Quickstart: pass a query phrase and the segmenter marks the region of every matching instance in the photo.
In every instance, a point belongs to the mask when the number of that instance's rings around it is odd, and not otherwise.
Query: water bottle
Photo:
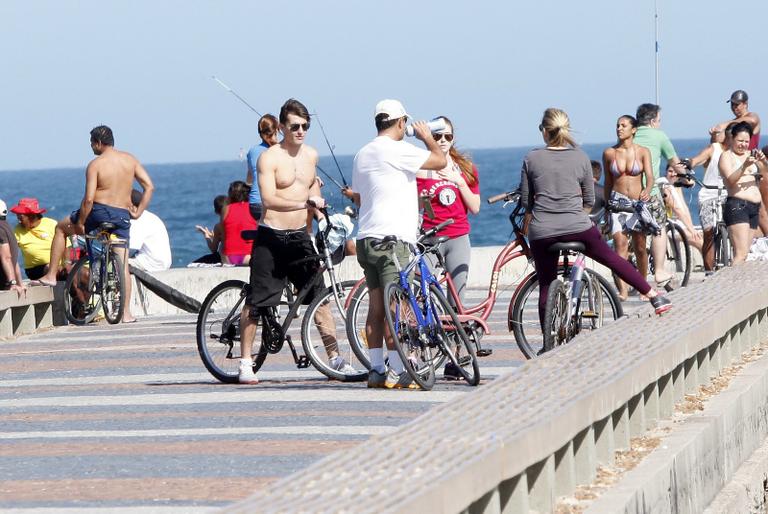
[[[447,129],[447,124],[443,118],[438,118],[427,123],[428,127],[432,133],[438,132]],[[413,125],[408,125],[406,128],[406,135],[412,137],[414,136],[414,130]]]
[[[571,295],[572,309],[572,313],[575,308],[577,302],[581,294],[582,283],[581,279],[583,275],[585,267],[585,258],[583,254],[580,254],[574,263],[570,274],[572,297]]]

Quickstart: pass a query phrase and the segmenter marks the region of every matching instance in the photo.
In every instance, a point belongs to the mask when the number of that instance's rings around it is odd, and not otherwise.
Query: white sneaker
[[[253,370],[253,361],[241,359],[240,362],[239,369],[238,382],[241,384],[258,384],[259,382],[257,377]]]
[[[348,363],[340,356],[338,356],[329,360],[329,363],[332,369],[346,375],[355,374],[359,372]]]

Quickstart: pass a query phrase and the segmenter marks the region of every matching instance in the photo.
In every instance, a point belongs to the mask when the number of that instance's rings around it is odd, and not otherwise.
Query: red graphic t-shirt
[[[429,229],[450,218],[454,218],[454,223],[441,230],[438,235],[454,238],[469,234],[470,226],[467,214],[467,208],[462,199],[458,186],[452,182],[440,179],[417,178],[417,186],[419,195],[433,195],[431,203],[435,218],[431,220],[425,212],[421,226],[425,229]],[[473,164],[473,174],[476,182],[468,188],[474,193],[479,195],[479,182],[477,169]]]

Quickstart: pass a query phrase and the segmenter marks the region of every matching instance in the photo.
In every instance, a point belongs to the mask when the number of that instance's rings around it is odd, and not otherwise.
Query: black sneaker
[[[672,308],[672,304],[671,300],[666,297],[660,294],[650,299],[651,304],[654,308],[657,315],[659,315],[671,309]]]
[[[444,369],[444,379],[449,380],[462,380],[463,378],[459,371],[458,367],[454,363],[449,361],[446,365]]]

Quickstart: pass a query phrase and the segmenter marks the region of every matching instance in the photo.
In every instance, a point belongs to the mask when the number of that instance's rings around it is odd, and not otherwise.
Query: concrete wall
[[[588,484],[595,478],[597,465],[613,463],[616,450],[627,449],[631,438],[642,435],[659,420],[671,416],[674,406],[768,337],[768,264],[751,263],[721,271],[702,283],[672,293],[675,309],[658,319],[648,307],[623,320],[585,335],[454,401],[436,407],[394,433],[332,455],[225,510],[232,512],[357,512],[361,510],[395,512],[467,512],[472,513],[553,512],[557,497],[570,495],[579,484]],[[768,432],[767,370],[735,401],[731,399],[727,419],[702,417],[690,428],[705,435],[694,444],[680,443],[682,453],[667,467],[624,490],[604,496],[590,512],[702,512]]]

